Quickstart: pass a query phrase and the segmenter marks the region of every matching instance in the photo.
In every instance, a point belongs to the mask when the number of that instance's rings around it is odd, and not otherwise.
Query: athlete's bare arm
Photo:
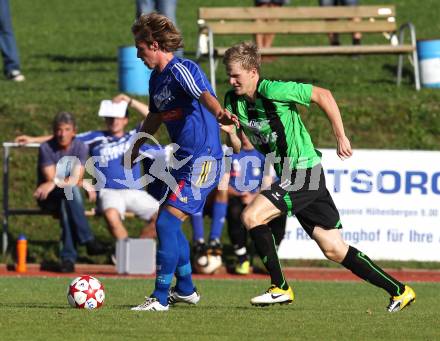
[[[42,174],[45,181],[38,186],[33,195],[37,200],[46,200],[49,194],[54,190],[56,186],[60,187],[69,186],[83,186],[83,179],[85,168],[81,165],[75,165],[71,171],[71,174],[67,177],[63,179],[56,179],[56,165],[50,165],[41,168]]]
[[[205,91],[200,95],[199,100],[216,118],[218,122],[224,125],[229,125],[234,124],[238,126],[238,121],[235,116],[234,116],[227,110],[223,108],[218,101],[216,97],[214,97],[209,91]]]
[[[140,129],[134,140],[132,148],[127,149],[129,150],[125,153],[129,153],[130,165],[132,167],[134,163],[134,160],[138,157],[140,148],[142,145],[148,141],[148,138],[144,133],[151,135],[157,132],[162,122],[161,114],[155,113],[149,113],[144,120]],[[126,159],[126,155],[124,155],[124,160]]]
[[[116,96],[112,99],[113,102],[118,103],[122,101],[126,101],[127,102],[129,107],[135,110],[145,117],[149,114],[149,109],[148,105],[140,101],[136,100],[136,99],[125,94],[121,93]]]
[[[227,145],[231,147],[232,147],[234,153],[238,153],[240,152],[242,143],[240,137],[239,138],[240,132],[237,133],[237,131],[235,125],[221,125],[220,123],[220,127],[226,134],[227,132]]]
[[[54,136],[52,135],[33,136],[25,135],[20,135],[16,137],[14,141],[17,143],[19,143],[21,145],[25,145],[31,143],[43,143],[49,140]]]
[[[342,160],[351,157],[352,153],[350,142],[346,136],[339,108],[333,96],[329,90],[322,88],[314,86],[312,90],[312,95],[311,100],[319,106],[326,114],[332,126],[333,131],[337,141],[337,154]]]

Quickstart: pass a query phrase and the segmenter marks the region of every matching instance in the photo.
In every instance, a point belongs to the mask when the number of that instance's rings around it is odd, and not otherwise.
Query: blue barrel
[[[119,48],[118,55],[119,88],[119,91],[135,95],[141,95],[143,96],[148,95],[150,74],[151,74],[151,70],[145,66],[141,59],[137,58],[137,50],[135,46],[123,46]]]
[[[418,40],[417,43],[417,49],[419,61],[420,69],[421,83],[423,87],[436,88],[440,88],[440,40]]]

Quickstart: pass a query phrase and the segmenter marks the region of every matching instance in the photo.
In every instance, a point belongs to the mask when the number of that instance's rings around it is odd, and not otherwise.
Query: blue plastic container
[[[418,40],[417,43],[417,49],[419,61],[420,69],[421,83],[423,87],[436,88],[440,88],[440,40]]]
[[[135,95],[139,95],[143,96],[148,95],[149,85],[149,81],[151,70],[144,65],[141,59],[137,58],[137,50],[135,46],[123,46],[119,48],[118,55],[119,91]]]

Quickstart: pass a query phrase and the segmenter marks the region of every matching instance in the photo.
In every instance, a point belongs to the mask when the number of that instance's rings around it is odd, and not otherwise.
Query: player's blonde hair
[[[223,59],[223,63],[226,67],[232,63],[238,63],[244,69],[248,71],[254,68],[256,69],[258,73],[260,72],[261,58],[258,48],[255,43],[251,42],[242,42],[233,46],[226,51]]]
[[[131,28],[131,29],[136,41],[141,41],[150,45],[156,40],[161,50],[167,52],[173,52],[180,48],[183,48],[183,39],[181,34],[170,19],[166,16],[155,13],[149,14],[142,14],[134,23]]]

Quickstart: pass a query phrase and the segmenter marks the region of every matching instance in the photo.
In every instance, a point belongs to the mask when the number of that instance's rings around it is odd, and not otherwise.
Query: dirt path
[[[103,265],[77,264],[75,273],[64,274],[60,273],[40,270],[40,264],[29,264],[26,273],[20,274],[12,270],[7,269],[6,265],[0,263],[0,277],[63,277],[72,278],[79,275],[86,274],[92,275],[97,277],[118,278],[154,278],[154,275],[129,275],[117,274],[115,266],[111,265]],[[284,268],[286,278],[290,280],[338,281],[358,281],[359,279],[346,269],[332,269],[311,267],[305,268],[298,267],[296,268]],[[394,270],[387,271],[393,276],[404,282],[440,282],[440,270],[416,270],[412,269]],[[264,274],[252,274],[245,276],[232,274],[228,274],[224,268],[215,275],[194,275],[194,279],[267,279],[268,276]]]

